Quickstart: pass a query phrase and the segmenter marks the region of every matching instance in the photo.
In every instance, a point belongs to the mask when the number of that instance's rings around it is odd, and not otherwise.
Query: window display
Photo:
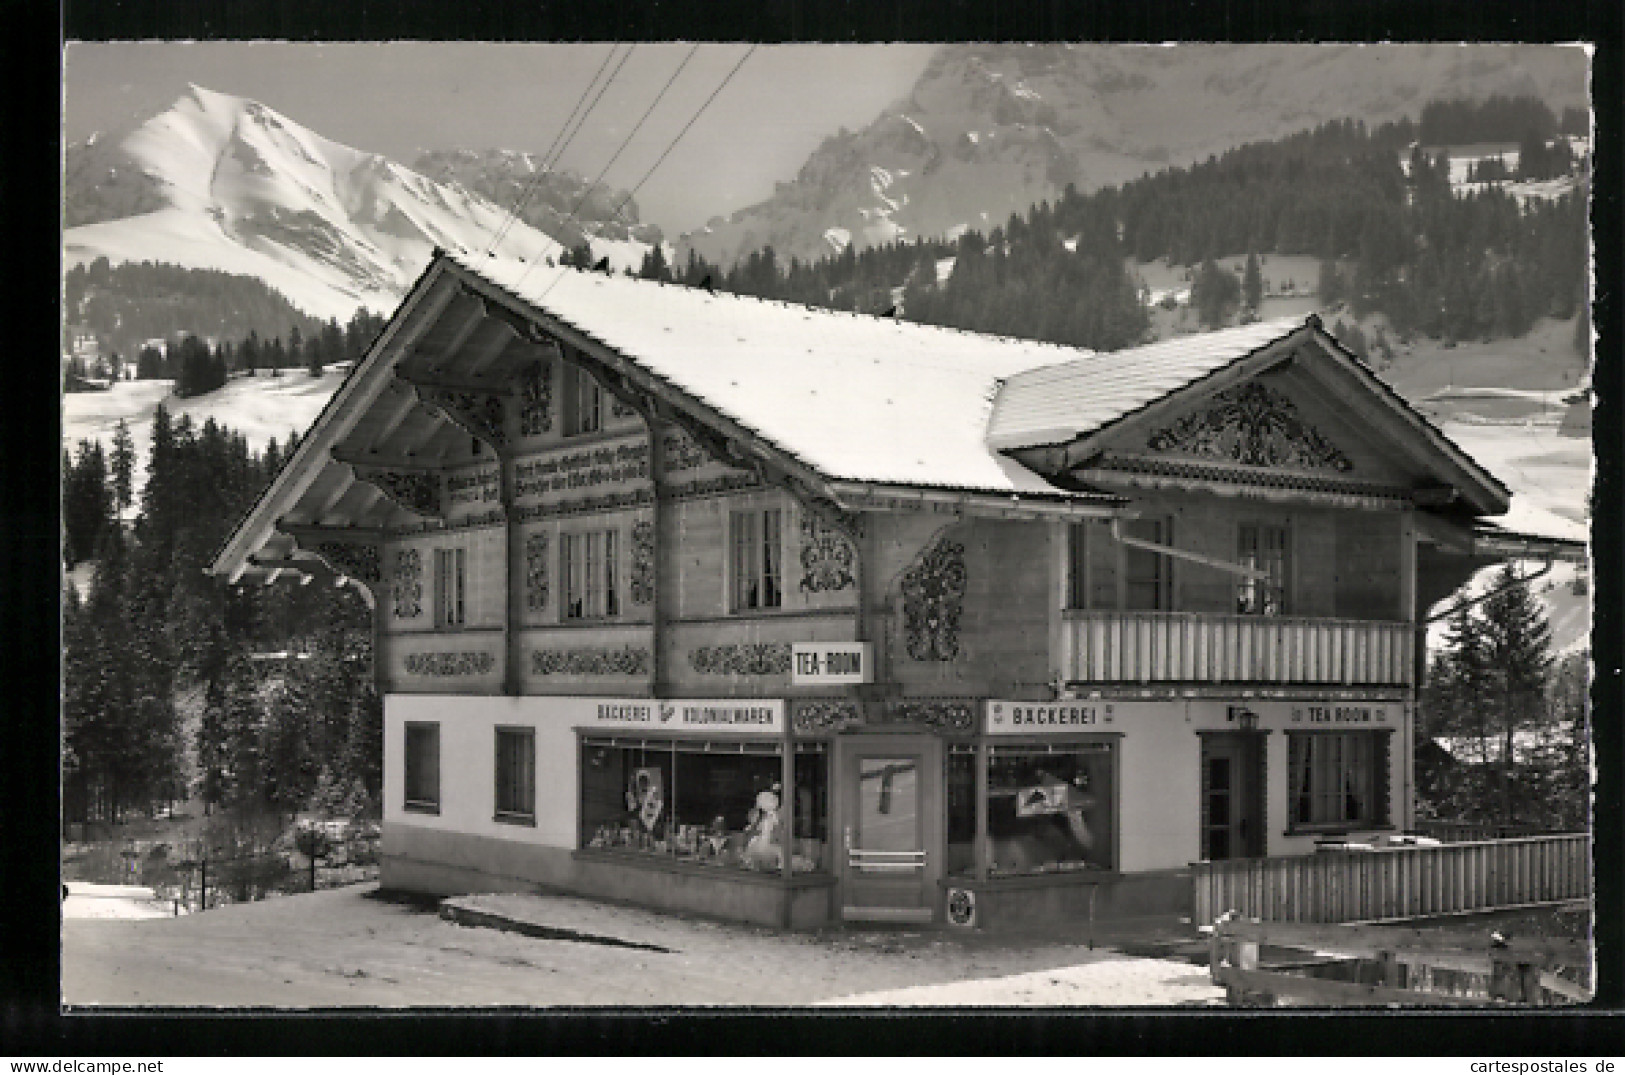
[[[1107,743],[997,746],[988,748],[988,832],[993,873],[1022,873],[1115,868],[1114,834],[1113,747]]]
[[[700,742],[681,740],[628,740],[617,737],[585,737],[581,746],[581,847],[657,855],[691,863],[765,872],[782,871],[787,834],[794,833],[790,860],[794,873],[827,869],[828,771],[819,743],[797,748],[795,804],[784,802],[781,744],[761,742]]]

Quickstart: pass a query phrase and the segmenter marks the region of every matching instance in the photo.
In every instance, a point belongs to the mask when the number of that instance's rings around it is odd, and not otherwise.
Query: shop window
[[[1115,841],[1114,746],[1107,742],[1073,742],[1060,744],[990,746],[988,765],[988,831],[993,871],[1000,874],[1115,869]]]
[[[562,383],[563,415],[563,432],[566,437],[598,432],[602,427],[602,389],[591,376],[574,365],[566,364],[563,369]]]
[[[781,870],[787,833],[791,834],[791,863],[795,873],[829,869],[828,804],[828,768],[821,744],[799,744],[795,762],[795,802],[785,804],[782,779],[782,744],[775,742],[707,742],[587,737],[581,741],[581,847],[655,856],[694,864],[775,873]]]
[[[436,597],[436,626],[442,628],[463,626],[465,622],[466,551],[460,548],[435,550],[434,566],[434,581]]]
[[[1290,552],[1290,530],[1287,526],[1252,523],[1245,523],[1238,528],[1238,561],[1243,565],[1265,572],[1267,577],[1239,579],[1237,587],[1237,612],[1244,615],[1281,616],[1289,612]]]
[[[782,512],[779,508],[753,511],[734,511],[730,517],[730,559],[732,590],[731,604],[735,611],[782,607]]]
[[[406,722],[405,727],[404,758],[404,807],[410,811],[438,813],[440,801],[440,745],[439,724],[430,722]]]
[[[564,619],[582,619],[611,617],[619,614],[618,567],[618,533],[613,530],[563,534],[561,542],[561,575],[564,587],[564,600],[560,609]]]
[[[498,727],[495,733],[495,818],[499,821],[534,824],[535,810],[535,734],[533,728]]]
[[[1291,825],[1295,827],[1355,828],[1381,826],[1387,823],[1388,736],[1380,732],[1297,732],[1288,734]]]
[[[947,842],[946,873],[950,875],[969,875],[974,871],[976,820],[975,745],[967,743],[950,744],[946,760]]]

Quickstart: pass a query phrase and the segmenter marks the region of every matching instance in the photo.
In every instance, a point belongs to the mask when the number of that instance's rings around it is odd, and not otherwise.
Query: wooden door
[[[1201,761],[1202,801],[1202,859],[1212,861],[1261,856],[1264,852],[1264,837],[1261,789],[1259,785],[1261,736],[1237,733],[1203,736]]]
[[[859,736],[841,740],[839,754],[842,786],[842,918],[853,920],[930,921],[934,916],[936,876],[940,873],[940,854],[933,845],[941,841],[941,826],[933,821],[941,811],[940,746],[930,737]]]

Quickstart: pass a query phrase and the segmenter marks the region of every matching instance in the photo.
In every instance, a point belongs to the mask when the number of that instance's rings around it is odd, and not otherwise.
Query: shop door
[[[1264,852],[1261,790],[1258,779],[1262,736],[1239,733],[1202,736],[1202,858],[1209,861],[1262,856]]]
[[[930,737],[855,737],[841,741],[842,811],[842,917],[851,920],[930,921],[933,917],[938,855],[932,852],[932,841],[940,841],[941,826],[933,823],[934,813],[940,813],[940,749]]]

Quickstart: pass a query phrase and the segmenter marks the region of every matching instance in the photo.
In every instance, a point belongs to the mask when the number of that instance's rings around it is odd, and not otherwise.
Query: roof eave
[[[370,401],[367,389],[374,395],[388,375],[398,351],[396,340],[405,326],[412,323],[426,297],[432,293],[450,259],[439,249],[381,332],[313,422],[292,455],[231,532],[207,568],[207,573],[225,578],[230,584],[238,581],[250,565],[250,558],[275,531],[277,520],[291,509],[313,478],[330,462],[332,446],[359,416],[361,406]]]

